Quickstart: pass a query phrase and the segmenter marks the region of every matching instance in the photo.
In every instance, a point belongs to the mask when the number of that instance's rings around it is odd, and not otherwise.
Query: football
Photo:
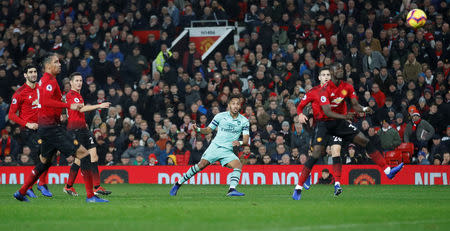
[[[427,17],[424,11],[420,9],[414,9],[410,11],[409,12],[406,18],[406,21],[408,25],[414,28],[418,28],[423,26],[426,23]]]

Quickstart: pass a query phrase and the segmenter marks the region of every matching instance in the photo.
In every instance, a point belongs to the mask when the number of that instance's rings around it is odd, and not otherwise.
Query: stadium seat
[[[398,151],[389,151],[385,153],[386,164],[391,165],[391,166],[400,164],[402,161],[402,153]]]
[[[396,149],[396,151],[400,152],[402,156],[402,161],[407,164],[409,164],[411,160],[411,157],[414,153],[414,147],[413,143],[401,143]]]

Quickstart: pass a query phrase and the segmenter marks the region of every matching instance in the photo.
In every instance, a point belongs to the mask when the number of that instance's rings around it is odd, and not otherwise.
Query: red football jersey
[[[37,91],[37,87],[33,88],[26,84],[24,84],[14,93],[8,115],[9,119],[22,126],[23,127],[28,123],[38,123],[38,110],[40,106]]]
[[[337,87],[331,80],[326,85],[325,84],[319,94],[320,99],[319,101],[321,106],[324,105],[330,105],[333,112],[335,112],[343,115],[347,115],[347,106],[345,100],[347,98],[357,98],[356,94],[352,85],[341,81]],[[324,118],[331,119],[325,116]]]
[[[41,107],[38,113],[38,121],[39,125],[48,126],[56,125],[60,123],[60,116],[63,108],[69,108],[70,104],[61,101],[62,97],[60,88],[55,77],[48,73],[45,72],[38,85],[38,96]]]
[[[68,121],[67,128],[70,130],[85,128],[87,127],[85,119],[85,114],[79,111],[68,109]],[[66,102],[70,104],[75,104],[73,103],[80,104],[84,104],[84,101],[80,93],[76,91],[72,90],[70,90],[66,95]]]
[[[321,88],[320,84],[319,86],[316,86],[306,93],[304,97],[302,98],[300,103],[297,108],[297,113],[299,114],[303,112],[304,107],[310,103],[311,103],[313,111],[314,117],[314,119],[320,119],[320,115],[319,111],[321,111],[322,110],[320,105],[319,102],[319,92]]]

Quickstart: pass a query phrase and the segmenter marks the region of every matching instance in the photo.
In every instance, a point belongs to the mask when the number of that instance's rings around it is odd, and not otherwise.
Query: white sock
[[[335,184],[335,186],[338,185],[340,186],[340,182],[336,181]]]
[[[392,168],[388,167],[384,170],[384,172],[386,175],[390,173],[391,169]]]
[[[298,189],[302,190],[303,188],[303,187],[297,184],[295,188],[295,190],[300,190]]]
[[[236,186],[230,186],[229,189],[235,189]]]

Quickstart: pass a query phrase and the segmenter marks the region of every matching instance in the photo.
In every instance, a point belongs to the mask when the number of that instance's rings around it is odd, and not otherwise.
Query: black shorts
[[[30,148],[31,152],[30,156],[32,160],[36,163],[40,162],[39,156],[41,152],[39,137],[37,130],[33,130],[26,128],[21,130],[21,137],[24,145],[28,146]]]
[[[326,138],[328,139],[327,144],[327,146],[340,145],[342,146],[343,140],[341,137],[335,136],[330,136],[330,135]]]
[[[40,138],[41,150],[41,155],[47,159],[51,159],[57,153],[58,149],[65,157],[74,156],[77,150],[80,146],[79,142],[75,139],[68,133],[66,129],[59,125],[55,126],[45,127],[40,127],[38,130],[38,134]]]
[[[75,139],[88,150],[96,147],[96,143],[95,139],[93,135],[88,129],[84,128],[85,129],[80,129],[70,130],[68,131],[71,136]]]
[[[318,121],[318,122],[315,128],[312,143],[312,145],[321,145],[325,146],[328,142],[329,136],[341,137],[343,141],[353,142],[354,137],[359,133],[359,130],[353,125],[349,123],[345,120],[328,120],[326,121]]]

